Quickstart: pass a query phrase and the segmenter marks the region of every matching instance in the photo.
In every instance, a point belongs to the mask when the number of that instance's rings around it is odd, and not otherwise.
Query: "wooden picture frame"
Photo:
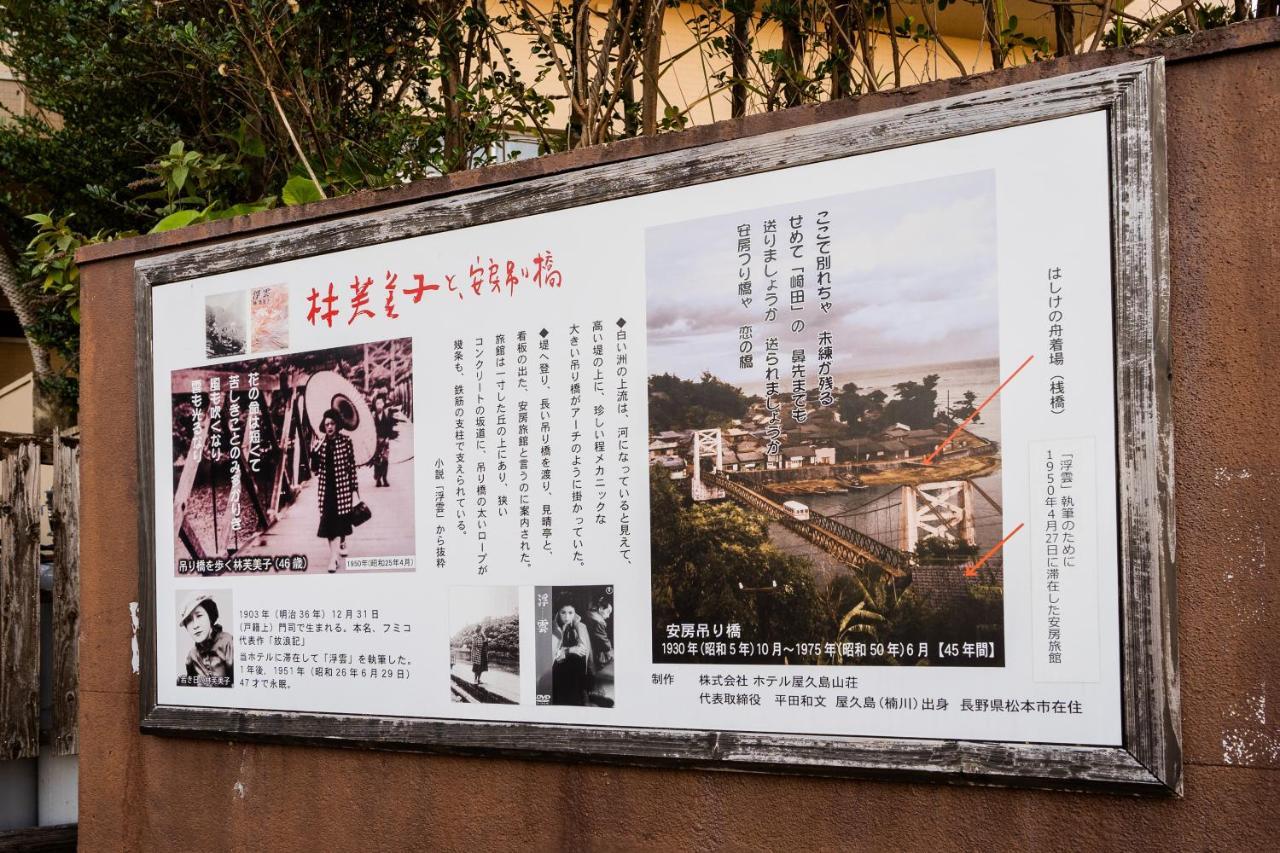
[[[243,238],[141,260],[136,265],[142,643],[141,730],[152,734],[413,751],[534,757],[632,764],[994,784],[1177,793],[1182,785],[1175,585],[1169,353],[1169,269],[1166,215],[1163,59],[1157,58],[967,95],[468,191],[395,208],[301,226],[286,233]],[[185,279],[662,190],[1097,111],[1109,114],[1118,483],[1123,745],[1116,747],[759,733],[378,717],[158,705],[156,670],[153,429],[151,296],[153,288]]]

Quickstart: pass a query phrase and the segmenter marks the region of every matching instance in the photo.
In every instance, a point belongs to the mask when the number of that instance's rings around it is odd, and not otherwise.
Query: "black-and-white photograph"
[[[408,571],[415,569],[413,386],[411,339],[406,338],[274,356],[172,372],[175,571],[179,576]]]
[[[177,686],[229,688],[234,687],[234,635],[228,628],[233,626],[234,613],[231,590],[181,590],[176,593],[176,607],[179,629],[176,635]]]
[[[453,701],[465,703],[518,704],[520,700],[520,637],[518,588],[514,586],[458,586],[450,588],[449,605],[450,656],[450,692]]]
[[[248,301],[245,291],[208,295],[205,299],[205,350],[207,358],[217,358],[245,354],[248,328]]]
[[[537,705],[613,707],[615,702],[615,661],[614,590],[611,585],[535,587],[535,601],[538,680],[537,685]]]

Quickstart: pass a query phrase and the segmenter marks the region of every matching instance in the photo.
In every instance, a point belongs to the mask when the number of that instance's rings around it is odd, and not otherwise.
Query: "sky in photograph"
[[[449,627],[451,635],[461,629],[488,618],[511,615],[518,613],[518,586],[454,586],[449,590]]]
[[[830,330],[834,345],[833,373],[838,382],[891,368],[996,358],[998,354],[995,197],[994,172],[982,171],[769,207],[649,229],[646,236],[649,373],[670,373],[692,379],[707,371],[757,394],[763,383],[764,336],[778,335],[786,367],[793,348],[805,347],[816,386],[816,344],[819,330]],[[788,218],[798,213],[805,217],[806,306],[802,312],[791,312],[788,297],[791,257],[785,250],[790,230]],[[832,310],[824,316],[818,306],[813,220],[825,209],[831,222]],[[778,320],[765,324],[762,223],[770,218],[778,221]],[[744,310],[738,299],[738,225],[751,224],[753,303]],[[751,371],[738,368],[739,327],[753,325],[756,362]],[[805,332],[794,337],[788,329],[797,316],[806,320]]]

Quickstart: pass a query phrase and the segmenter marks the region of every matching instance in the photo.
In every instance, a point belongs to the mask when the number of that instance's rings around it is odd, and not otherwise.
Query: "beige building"
[[[28,114],[29,105],[25,92],[13,72],[4,65],[0,63],[0,122],[10,115],[21,115]]]
[[[34,387],[32,374],[33,364],[30,351],[17,317],[12,311],[7,301],[0,294],[0,432],[31,433],[34,425],[33,408],[33,395]]]
[[[941,40],[897,38],[895,47],[885,20],[876,21],[871,42],[875,83],[861,87],[879,90],[990,70],[992,66],[982,6],[963,0],[955,0],[939,13],[935,4],[896,2],[892,4],[893,24],[916,31],[916,25],[935,26]],[[663,104],[687,110],[690,124],[703,124],[731,117],[729,89],[721,80],[729,73],[729,58],[694,49],[709,27],[720,37],[730,33],[730,21],[709,19],[702,3],[684,2],[667,10],[663,30],[663,68],[660,80]],[[1005,21],[1017,18],[1016,31],[1027,38],[1045,38],[1051,53],[1055,42],[1052,6],[1032,0],[1004,0]],[[774,21],[755,34],[756,43],[752,45],[752,77],[763,79],[768,75],[759,63],[760,52],[781,48],[782,32]],[[503,41],[512,49],[512,57],[526,79],[532,78],[534,70],[525,36],[508,35]],[[1077,13],[1075,24],[1077,43],[1089,46],[1098,18]],[[1022,64],[1033,59],[1033,48],[1018,43],[1010,48],[1006,64]],[[548,96],[564,95],[558,80],[547,79],[538,86],[539,91]],[[1140,0],[1128,8],[1146,10],[1168,0]],[[518,5],[510,0],[489,0],[495,11]],[[747,112],[757,112],[763,107],[759,95],[753,95]],[[551,8],[551,0],[529,0],[533,7],[544,10]],[[610,0],[593,0],[593,5],[603,12],[611,6]],[[816,51],[809,65],[816,66],[824,57]],[[563,105],[556,119],[563,124]],[[862,73],[856,64],[855,77]],[[804,70],[812,75],[814,66]]]
[[[0,293],[0,432],[29,433],[33,431],[33,400],[34,384],[32,374],[33,362],[20,322],[6,299]],[[0,63],[0,123],[15,115],[31,115],[34,111],[24,89],[11,70]]]

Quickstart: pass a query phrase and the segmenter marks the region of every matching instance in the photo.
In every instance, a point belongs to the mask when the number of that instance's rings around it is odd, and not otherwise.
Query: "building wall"
[[[0,432],[31,434],[34,430],[34,384],[32,376],[29,372],[5,385],[0,385]]]
[[[689,123],[699,125],[730,118],[731,95],[715,75],[729,73],[729,58],[691,49],[699,40],[698,30],[707,24],[697,19],[706,14],[700,4],[684,2],[666,9],[663,32],[663,72],[658,86],[667,102],[688,109]],[[936,19],[947,43],[969,73],[991,69],[990,55],[978,28],[975,32],[972,9],[963,4],[953,4]],[[902,56],[901,85],[907,85],[955,76],[960,72],[935,42],[898,40]],[[1021,16],[1021,28],[1039,35],[1052,32],[1051,13],[1027,0],[1009,0],[1010,13]],[[537,69],[529,51],[530,35],[508,34],[502,41],[512,49],[512,59],[526,81],[535,79]],[[887,37],[880,33],[873,41],[878,88],[893,86],[891,46]],[[774,22],[756,34],[752,54],[781,48],[781,28]],[[553,75],[536,87],[542,95],[563,97],[563,87]],[[569,115],[563,99],[558,101],[551,127],[562,128]],[[490,8],[498,15],[511,4],[490,0]],[[550,0],[533,0],[532,5],[545,12],[552,7]],[[753,95],[749,113],[761,110],[760,97]],[[1011,57],[1011,64],[1026,60],[1020,52]],[[921,10],[912,9],[917,21],[921,20]],[[599,0],[596,5],[607,8],[607,0]],[[760,77],[760,71],[754,68],[753,77]]]
[[[11,115],[22,115],[26,113],[27,101],[24,91],[12,71],[0,63],[0,122],[4,121]]]
[[[4,387],[32,371],[33,365],[30,348],[25,338],[6,338],[0,337],[0,388]]]
[[[1275,377],[1280,374],[1280,292],[1269,285],[1280,262],[1280,243],[1263,237],[1277,213],[1274,176],[1280,172],[1274,129],[1280,125],[1280,21],[1270,20],[1206,34],[1168,47],[1168,130],[1177,527],[1185,781],[1184,798],[1158,798],[568,764],[498,758],[437,756],[139,735],[138,677],[132,669],[130,603],[137,600],[134,387],[134,332],[130,312],[134,254],[422,197],[493,181],[897,106],[1152,54],[1151,48],[1109,57],[1083,57],[713,127],[444,179],[255,217],[250,225],[222,223],[87,250],[84,272],[83,441],[80,842],[87,851],[238,851],[556,849],[902,849],[1271,850],[1280,831],[1280,731],[1274,709],[1280,665],[1280,590],[1274,565],[1280,546],[1280,501],[1276,500]],[[1051,186],[1027,204],[1053,203]]]

